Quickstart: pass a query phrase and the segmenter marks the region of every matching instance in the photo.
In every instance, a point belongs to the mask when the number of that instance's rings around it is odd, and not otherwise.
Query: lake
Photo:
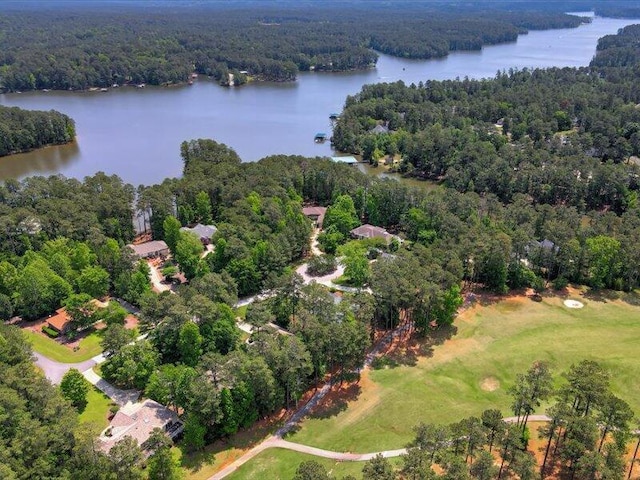
[[[329,143],[315,144],[313,138],[317,132],[331,133],[329,113],[341,111],[346,96],[356,94],[364,84],[402,80],[407,84],[432,79],[476,78],[493,77],[497,71],[512,68],[566,66],[587,66],[594,54],[598,38],[614,33],[634,20],[594,17],[592,23],[573,29],[533,31],[512,43],[486,47],[478,52],[456,52],[441,60],[409,60],[381,55],[376,68],[368,71],[343,73],[301,73],[297,81],[285,84],[264,83],[247,85],[239,88],[224,88],[205,78],[199,78],[192,86],[143,88],[123,87],[105,92],[36,92],[0,95],[0,104],[38,110],[58,110],[75,118],[77,129],[77,141],[70,145],[52,147],[0,159],[0,179],[59,173],[80,179],[99,171],[117,175],[133,185],[158,183],[167,177],[181,176],[182,167],[179,145],[184,140],[195,138],[210,138],[233,147],[244,161],[254,161],[271,154],[298,154],[308,156],[326,156],[334,154]]]

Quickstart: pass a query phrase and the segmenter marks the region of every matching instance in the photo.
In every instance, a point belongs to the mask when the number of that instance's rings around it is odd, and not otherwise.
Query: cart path
[[[269,437],[229,465],[212,476],[207,480],[221,480],[236,470],[242,465],[256,456],[265,450],[271,448],[280,448],[325,458],[341,461],[366,461],[370,460],[376,456],[381,455],[386,458],[398,457],[406,453],[406,448],[367,453],[338,452],[326,450],[285,440],[278,433]],[[541,422],[548,421],[551,419],[546,415],[529,415],[529,422]],[[519,417],[508,417],[503,419],[506,423],[515,423]]]

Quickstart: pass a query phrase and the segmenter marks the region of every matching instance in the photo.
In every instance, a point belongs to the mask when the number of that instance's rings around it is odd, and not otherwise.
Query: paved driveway
[[[59,384],[62,378],[67,371],[73,368],[75,368],[81,372],[91,369],[97,363],[93,358],[79,363],[63,363],[54,361],[36,352],[33,353],[36,359],[35,363],[42,369],[46,377],[54,384]]]

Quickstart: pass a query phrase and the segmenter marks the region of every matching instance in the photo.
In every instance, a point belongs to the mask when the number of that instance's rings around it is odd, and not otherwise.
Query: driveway
[[[95,386],[109,397],[120,406],[124,406],[128,403],[135,403],[138,399],[141,393],[136,390],[123,390],[115,387],[102,378],[91,369],[87,369],[86,371],[83,371],[83,375],[91,384]]]
[[[36,359],[35,363],[42,369],[46,377],[54,384],[59,384],[62,378],[67,371],[74,368],[82,372],[92,368],[97,363],[93,358],[79,363],[63,363],[54,361],[36,352],[33,353]]]
[[[158,292],[169,291],[173,291],[170,286],[162,282],[162,275],[155,266],[151,262],[147,262],[150,268],[150,278],[153,286]]]

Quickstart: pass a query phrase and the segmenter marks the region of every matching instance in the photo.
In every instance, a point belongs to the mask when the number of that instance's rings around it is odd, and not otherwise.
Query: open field
[[[273,448],[263,452],[237,470],[226,478],[230,480],[247,480],[278,479],[287,480],[292,479],[299,464],[305,461],[314,460],[321,464],[333,475],[339,479],[347,475],[352,475],[357,478],[362,478],[361,472],[365,462],[341,462],[278,448]],[[400,465],[400,458],[389,459],[395,465]]]
[[[58,343],[54,340],[38,333],[33,332],[27,329],[22,329],[24,334],[33,347],[33,350],[55,361],[66,363],[78,363],[89,359],[101,353],[102,351],[100,344],[101,337],[99,331],[95,331],[80,340],[76,350]]]
[[[540,303],[522,296],[468,309],[456,321],[457,332],[452,338],[423,342],[403,351],[394,352],[393,361],[385,368],[365,372],[360,386],[352,387],[342,395],[333,395],[324,409],[303,422],[298,432],[287,436],[288,440],[331,450],[360,453],[400,448],[413,437],[412,428],[417,422],[449,423],[471,415],[478,415],[487,408],[500,408],[505,416],[511,415],[509,409],[510,401],[506,392],[517,374],[525,371],[536,360],[547,360],[557,378],[573,363],[587,358],[599,361],[611,372],[613,391],[628,402],[636,413],[640,413],[640,364],[637,360],[637,346],[640,340],[640,308],[624,301],[584,296],[577,290],[568,297],[583,301],[584,309],[570,309],[564,306],[562,297],[548,295]]]
[[[79,416],[79,421],[82,423],[93,423],[100,426],[103,429],[107,427],[109,423],[107,419],[108,418],[109,408],[112,402],[107,396],[95,387],[92,386],[87,395],[87,404],[83,412]]]

